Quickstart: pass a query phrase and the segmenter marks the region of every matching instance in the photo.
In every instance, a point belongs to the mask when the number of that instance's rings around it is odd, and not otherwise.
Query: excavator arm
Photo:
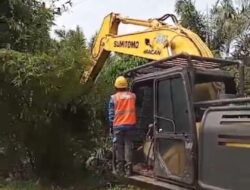
[[[141,20],[121,17],[119,14],[111,13],[104,18],[101,28],[94,42],[91,53],[93,64],[88,68],[86,70],[82,77],[81,82],[84,83],[90,80],[93,80],[97,77],[110,53],[110,52],[114,52],[141,57],[151,60],[157,60],[181,53],[185,53],[205,57],[213,57],[212,53],[205,43],[201,39],[198,35],[178,24],[176,17],[171,14],[167,14],[160,18],[156,19]],[[137,32],[122,35],[118,35],[119,23],[130,24],[137,26],[142,26],[146,28],[145,30]],[[164,22],[165,20],[171,18],[174,24],[170,25]]]

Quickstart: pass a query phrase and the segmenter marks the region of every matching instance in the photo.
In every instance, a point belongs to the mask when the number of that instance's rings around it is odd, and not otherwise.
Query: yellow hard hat
[[[117,88],[127,88],[128,87],[128,83],[126,78],[122,76],[120,76],[116,78],[114,86]]]

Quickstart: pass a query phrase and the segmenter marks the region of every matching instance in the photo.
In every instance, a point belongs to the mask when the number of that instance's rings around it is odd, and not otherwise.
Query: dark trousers
[[[132,156],[133,138],[134,129],[130,129],[125,131],[120,130],[116,130],[114,131],[114,135],[116,139],[115,143],[114,141],[115,149],[116,161],[119,162],[126,162],[126,164],[132,164]]]

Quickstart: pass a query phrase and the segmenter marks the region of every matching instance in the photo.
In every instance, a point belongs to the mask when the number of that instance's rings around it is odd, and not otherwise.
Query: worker
[[[128,82],[125,77],[120,76],[115,80],[115,84],[114,84],[116,92],[115,94],[111,96],[109,103],[109,117],[110,127],[111,133],[113,137],[114,148],[113,152],[116,158],[115,164],[116,163],[115,169],[116,174],[124,176],[124,174],[128,176],[132,174],[132,153],[133,137],[135,129],[136,121],[136,109],[135,107],[136,97],[134,93],[128,91]]]

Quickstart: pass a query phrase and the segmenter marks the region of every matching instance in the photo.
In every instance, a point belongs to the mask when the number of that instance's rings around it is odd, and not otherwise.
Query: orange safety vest
[[[130,125],[135,125],[136,123],[136,112],[135,103],[136,97],[134,93],[128,92],[117,92],[117,93],[111,96],[114,102],[114,115],[113,126]]]

